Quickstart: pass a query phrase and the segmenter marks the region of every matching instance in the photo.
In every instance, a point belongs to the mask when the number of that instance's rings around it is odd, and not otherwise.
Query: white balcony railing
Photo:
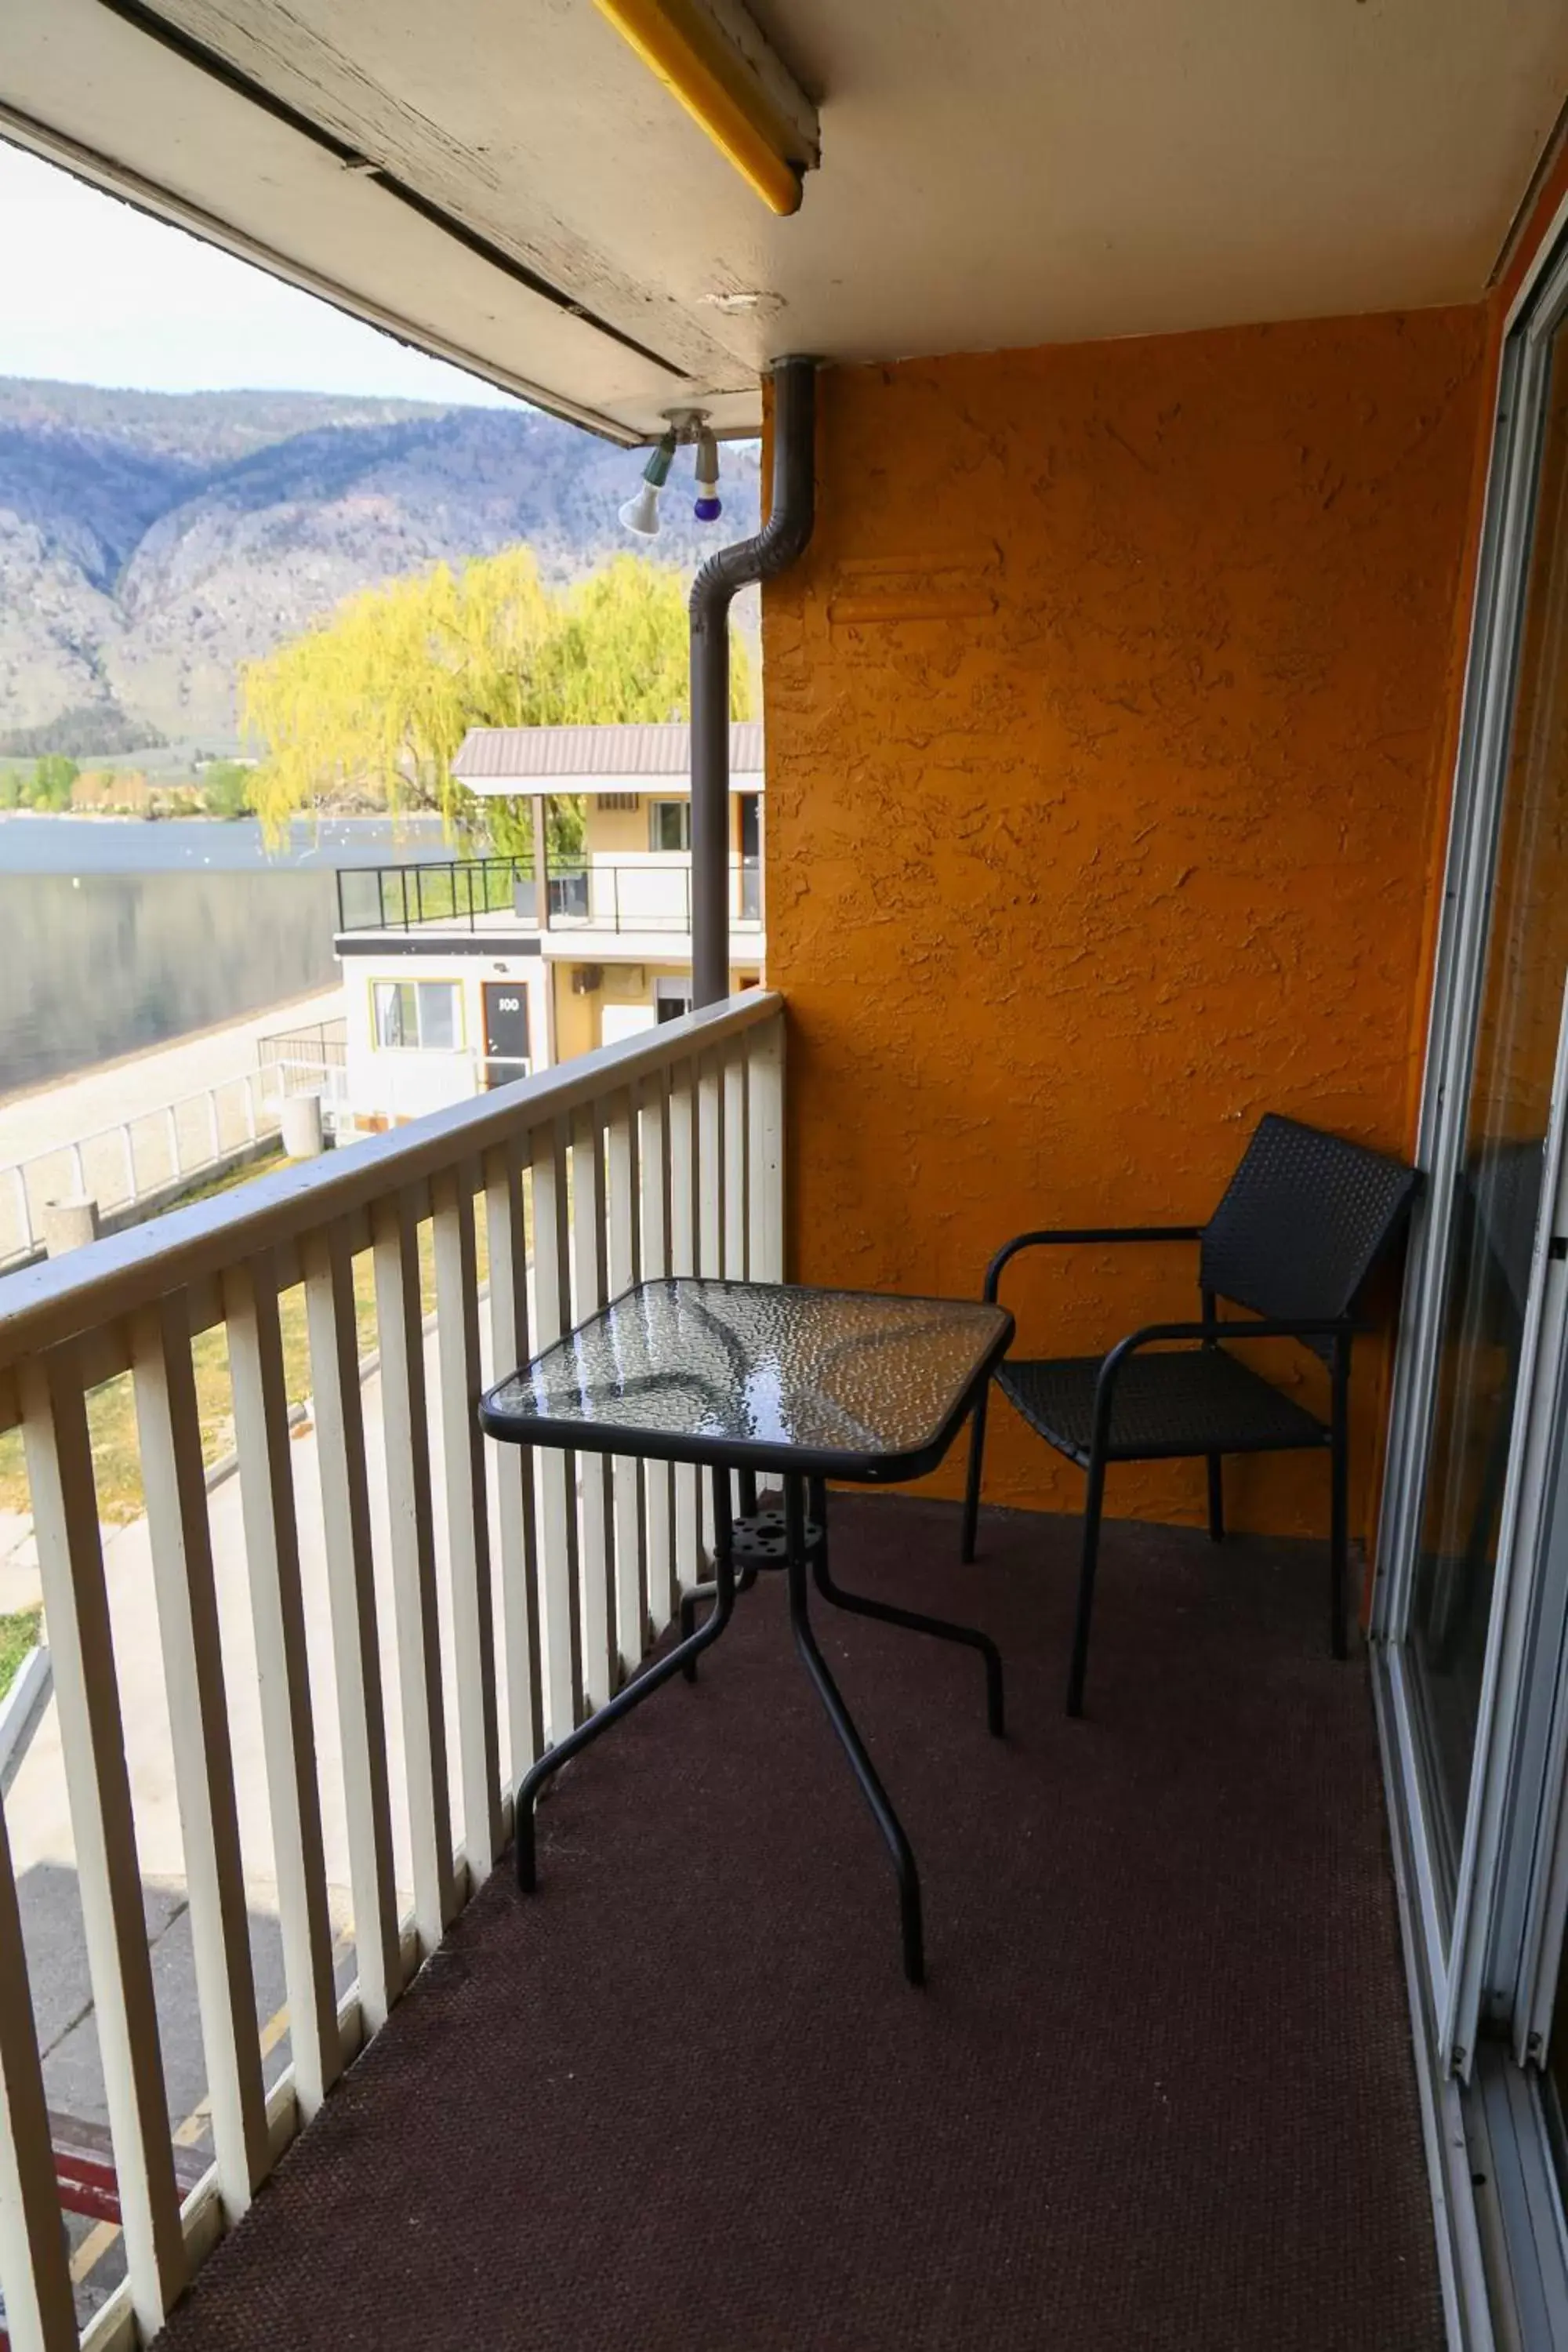
[[[0,1273],[31,1259],[40,1250],[48,1202],[62,1196],[92,1199],[102,1215],[115,1218],[151,1212],[200,1181],[236,1166],[259,1143],[277,1135],[280,1118],[275,1091],[269,1092],[266,1072],[243,1073],[0,1169]]]
[[[489,1445],[473,1412],[488,1368],[508,1368],[645,1272],[782,1276],[784,1023],[780,999],[757,991],[404,1129],[11,1276],[0,1287],[0,1433],[20,1425],[30,1487],[93,2006],[123,2231],[126,2276],[87,2330],[94,2350],[151,2338],[207,2246],[245,2210],[261,2181],[491,1868],[509,1833],[510,1790],[543,1745],[605,1702],[668,1622],[682,1587],[702,1575],[696,1474]],[[211,2169],[181,2197],[149,1948],[135,1800],[89,1419],[93,1391],[130,1373],[186,1880],[212,2145]],[[12,2352],[70,2352],[79,2336],[11,1851],[0,1816],[0,2274]],[[258,1714],[292,2062],[268,2091],[250,1942],[234,1727],[248,1707]],[[237,1563],[216,1543],[193,1343],[222,1327],[244,1529]],[[345,1998],[336,1991],[320,1757],[338,1752],[356,1973]],[[317,1491],[307,1499],[291,1428],[283,1328],[303,1296]],[[362,1347],[371,1285],[383,1443],[367,1450]],[[331,1658],[311,1675],[312,1558],[325,1584]],[[248,1599],[246,1644],[219,1624],[238,1573]]]

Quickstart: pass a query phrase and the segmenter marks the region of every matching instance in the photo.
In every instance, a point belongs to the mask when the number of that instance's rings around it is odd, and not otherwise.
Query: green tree
[[[79,772],[77,761],[62,754],[51,753],[39,757],[35,765],[29,795],[31,805],[43,811],[60,811],[68,807]]]
[[[451,777],[451,763],[468,727],[661,720],[684,717],[688,705],[687,588],[681,572],[626,554],[563,591],[546,588],[531,551],[521,545],[456,568],[442,564],[350,597],[330,620],[242,669],[242,717],[266,752],[250,775],[251,803],[273,835],[299,811],[342,802],[439,809],[450,830],[485,832],[499,850],[528,856],[532,834],[526,803],[474,798]],[[581,806],[566,802],[552,814],[552,855],[565,858],[581,852]],[[736,718],[750,715],[752,680],[743,647],[736,646],[731,706]]]
[[[200,774],[203,801],[208,814],[226,819],[238,819],[249,811],[252,769],[246,763],[232,760],[213,760],[206,762]]]

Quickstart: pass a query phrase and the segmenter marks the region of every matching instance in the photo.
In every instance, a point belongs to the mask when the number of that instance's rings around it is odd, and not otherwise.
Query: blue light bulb
[[[722,511],[719,490],[719,457],[716,437],[705,425],[698,436],[695,478],[697,496],[693,512],[700,522],[710,522],[717,520]]]

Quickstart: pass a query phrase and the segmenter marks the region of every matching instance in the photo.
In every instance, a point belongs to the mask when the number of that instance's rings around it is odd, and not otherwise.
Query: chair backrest
[[[1277,1114],[1263,1117],[1204,1235],[1200,1254],[1200,1281],[1205,1288],[1267,1318],[1332,1318],[1348,1314],[1369,1272],[1397,1233],[1421,1181],[1415,1171],[1389,1157]]]

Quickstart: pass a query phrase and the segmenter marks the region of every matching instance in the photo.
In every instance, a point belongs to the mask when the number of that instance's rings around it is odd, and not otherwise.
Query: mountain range
[[[723,451],[725,519],[716,530],[689,517],[689,459],[682,453],[657,542],[628,540],[616,515],[638,481],[641,457],[528,408],[441,407],[384,399],[243,391],[168,395],[0,377],[0,754],[54,749],[90,756],[173,739],[221,748],[235,741],[237,666],[325,615],[350,592],[401,572],[526,541],[550,581],[570,581],[629,546],[689,567],[711,547],[756,529],[758,459],[755,445],[731,445]]]

